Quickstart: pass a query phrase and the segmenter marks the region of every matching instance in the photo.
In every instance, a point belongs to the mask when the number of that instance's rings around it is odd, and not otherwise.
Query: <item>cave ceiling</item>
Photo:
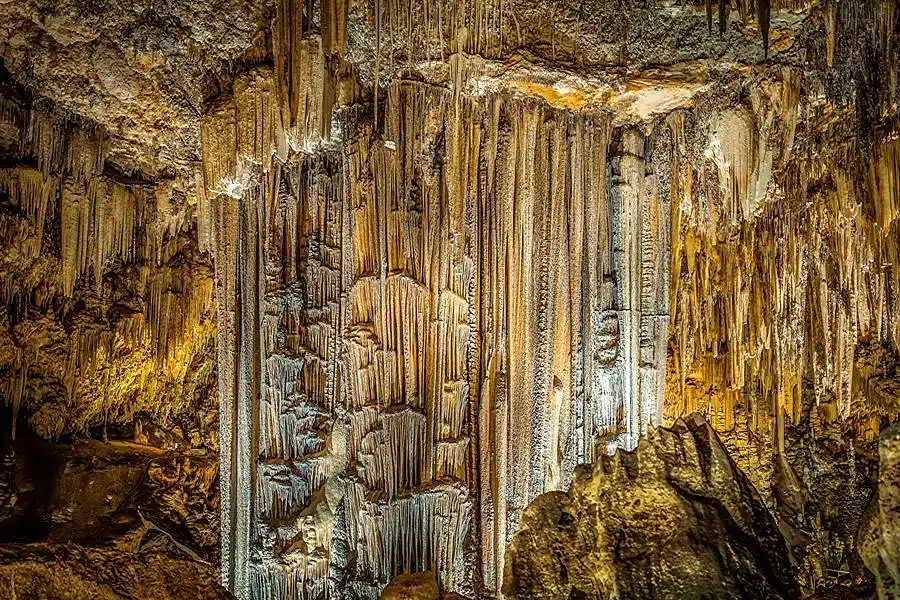
[[[125,597],[190,597],[190,589],[163,576],[167,566],[203,583],[203,598],[232,593],[241,600],[348,598],[837,598],[889,593],[899,585],[896,421],[900,413],[900,8],[898,0],[526,0],[0,1],[0,392],[10,410],[8,450],[0,467],[0,543],[0,561],[0,581],[21,586],[57,564],[66,586],[100,598],[108,585]],[[106,485],[105,505],[80,489]],[[86,532],[99,528],[117,541],[103,544]],[[45,474],[34,464],[53,455]]]

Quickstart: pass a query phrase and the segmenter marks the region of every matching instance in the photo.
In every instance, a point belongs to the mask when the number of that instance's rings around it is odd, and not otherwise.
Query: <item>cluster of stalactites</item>
[[[294,151],[307,151],[318,143],[330,141],[332,109],[336,99],[342,66],[342,58],[347,46],[347,24],[349,4],[346,0],[327,0],[321,3],[318,17],[319,31],[314,28],[316,15],[310,13],[312,4],[295,0],[278,0],[274,27],[273,44],[275,83],[281,119],[288,142]]]
[[[148,299],[143,312],[120,316],[107,327],[79,321],[72,333],[68,360],[56,365],[42,364],[35,346],[44,335],[40,328],[22,320],[19,327],[36,329],[19,338],[25,341],[11,370],[15,383],[7,397],[17,406],[26,392],[30,372],[36,377],[57,377],[64,384],[70,398],[100,394],[96,400],[78,405],[84,414],[74,415],[70,423],[46,423],[40,430],[50,436],[98,418],[108,418],[109,404],[125,412],[135,385],[150,399],[156,376],[184,378],[191,356],[210,334],[203,323],[211,301],[211,278],[166,265],[180,245],[171,242],[184,226],[184,211],[171,210],[163,219],[155,208],[168,203],[173,187],[123,178],[106,167],[106,135],[101,127],[0,97],[0,150],[12,164],[0,170],[0,192],[17,212],[5,215],[0,222],[4,230],[2,298],[10,315],[34,308],[45,311],[58,294],[68,299],[84,292],[103,304],[108,296],[106,275],[113,270],[132,269],[138,284],[135,291]],[[125,348],[138,351],[124,367],[113,366],[113,358]],[[116,373],[125,378],[108,393],[94,389]]]
[[[104,272],[109,262],[116,259],[131,264],[139,255],[140,232],[146,225],[147,188],[141,185],[123,184],[102,176],[94,178],[85,185],[75,180],[66,180],[61,191],[60,212],[62,271],[62,287],[64,295],[73,296],[76,281],[92,268],[95,284],[99,289],[102,285]]]
[[[484,588],[499,589],[505,545],[526,505],[538,494],[567,485],[575,465],[591,459],[596,447],[632,447],[639,435],[660,420],[666,349],[669,200],[658,176],[647,172],[645,138],[639,130],[629,130],[606,161],[611,140],[605,114],[556,112],[539,101],[494,95],[478,99],[433,86],[404,82],[388,85],[380,140],[363,128],[346,154],[348,221],[352,234],[345,248],[350,269],[349,318],[345,334],[350,466],[357,485],[380,502],[361,505],[355,538],[374,543],[369,520],[419,499],[420,488],[451,482],[472,486],[477,463],[479,498],[470,493],[467,502],[480,505]],[[406,552],[407,539],[393,537],[382,555]],[[474,454],[473,431],[480,436],[481,457]],[[453,573],[449,580],[458,588],[462,583]]]
[[[273,27],[274,68],[262,67],[242,73],[235,79],[231,93],[220,98],[203,115],[201,131],[203,156],[202,195],[227,195],[238,199],[258,183],[259,172],[268,172],[276,159],[284,163],[289,152],[308,152],[331,138],[332,113],[343,69],[342,56],[347,46],[348,3],[344,0],[329,0],[320,4],[318,15],[312,11],[312,4],[295,0],[279,0]],[[213,214],[208,207],[200,214]],[[213,250],[207,240],[206,249]]]
[[[266,181],[260,181],[261,174],[271,171],[274,155],[286,156],[285,140],[271,68],[262,67],[242,74],[233,82],[233,94],[221,99],[205,113],[201,124],[203,180],[202,198],[211,198],[221,194],[239,200]],[[212,223],[204,223],[204,217],[215,213],[210,208],[201,206],[201,235],[211,251],[209,234]]]
[[[668,419],[697,410],[705,410],[719,431],[731,431],[741,422],[782,450],[785,424],[800,417],[806,382],[811,386],[816,401],[831,418],[851,416],[866,382],[860,382],[853,357],[859,340],[871,340],[900,349],[900,315],[894,298],[900,283],[896,274],[897,244],[898,140],[888,138],[876,144],[867,168],[855,147],[845,146],[808,156],[792,147],[799,111],[796,74],[785,72],[782,81],[767,92],[754,91],[747,106],[726,109],[691,134],[684,133],[679,118],[672,119],[677,138],[673,186],[678,208],[673,220],[671,337],[674,341],[666,407]],[[708,186],[710,170],[719,186]],[[690,157],[703,153],[705,161],[692,161]]]
[[[368,499],[365,486],[351,481],[347,485],[345,494],[350,541],[357,550],[357,575],[363,579],[378,582],[381,588],[398,573],[436,570],[443,588],[449,591],[461,591],[471,586],[473,573],[466,568],[466,557],[464,553],[473,517],[473,508],[468,490],[464,486],[443,484],[430,486],[387,503]]]
[[[283,90],[270,68],[262,68],[243,74],[235,81],[233,94],[217,103],[203,119],[203,190],[199,215],[201,244],[210,251],[214,263],[218,312],[218,360],[221,415],[223,581],[240,597],[270,597],[315,598],[326,587],[335,503],[329,491],[339,463],[328,443],[340,386],[338,382],[342,273],[343,176],[329,152],[308,154],[294,143],[293,134],[309,140],[308,131],[286,132],[283,119],[290,119],[279,99]],[[299,102],[308,108],[310,96]]]

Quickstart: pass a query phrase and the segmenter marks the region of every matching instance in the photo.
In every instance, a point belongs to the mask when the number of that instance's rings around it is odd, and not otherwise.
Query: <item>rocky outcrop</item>
[[[0,600],[18,600],[34,598],[50,598],[58,600],[226,600],[234,597],[218,584],[215,569],[194,560],[164,537],[158,538],[135,537],[117,547],[105,548],[87,548],[71,544],[56,545],[52,544],[0,545]]]
[[[878,482],[878,492],[860,532],[861,544],[860,553],[867,567],[875,574],[879,598],[886,600],[900,596],[900,422],[882,432],[879,445],[880,467]]]
[[[71,445],[42,442],[31,434],[4,445],[4,460],[0,462],[0,540],[19,544],[0,545],[0,599],[11,598],[231,598],[218,584],[218,530],[217,457],[201,451],[161,449],[129,442],[80,440]]]
[[[799,590],[793,578],[785,542],[761,498],[729,456],[713,429],[699,415],[677,422],[671,429],[657,429],[640,442],[633,453],[619,451],[578,472],[569,492],[552,492],[539,497],[525,510],[519,530],[508,548],[503,589],[509,598],[525,600],[692,598],[799,599]]]

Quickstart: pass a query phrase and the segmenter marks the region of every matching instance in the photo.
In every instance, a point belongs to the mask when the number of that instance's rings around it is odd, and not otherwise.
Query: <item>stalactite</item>
[[[63,157],[65,150],[65,125],[55,121],[52,116],[46,114],[42,111],[33,108],[30,115],[27,133],[23,145],[30,149],[30,153],[35,159],[39,170],[46,174],[62,171]]]
[[[341,36],[323,28],[320,40],[300,7],[286,1],[278,6],[275,77],[271,86],[235,86],[234,96],[209,108],[204,125],[205,208],[216,265],[223,434],[223,510],[243,515],[223,528],[224,577],[241,596],[314,598],[332,572],[373,598],[398,571],[435,568],[444,587],[462,593],[498,593],[506,546],[527,504],[539,494],[568,485],[577,465],[619,448],[632,448],[651,426],[702,409],[718,429],[783,448],[783,431],[800,414],[803,384],[811,381],[824,412],[845,415],[853,408],[854,344],[862,337],[895,338],[896,318],[885,306],[897,273],[880,265],[895,261],[896,199],[879,189],[897,187],[894,142],[879,140],[867,177],[840,166],[850,158],[798,152],[794,139],[804,134],[800,75],[789,67],[766,73],[766,82],[749,84],[721,111],[699,97],[694,107],[636,127],[592,103],[559,109],[521,89],[512,94],[488,75],[470,90],[477,67],[463,52],[491,53],[492,3],[450,7],[391,2],[361,8],[360,22],[375,29],[373,115],[360,105],[340,110],[341,149],[318,144],[324,137],[315,81],[329,78]],[[437,48],[453,54],[445,86],[392,77],[398,39],[409,38],[409,62]],[[481,582],[459,567],[472,559],[468,535],[480,538]],[[339,459],[328,449],[329,431],[346,427],[346,455]],[[340,471],[342,520],[323,498]],[[326,540],[350,547],[359,560],[330,554]],[[879,230],[861,216],[870,201],[880,221]],[[719,2],[720,31],[727,31],[729,3]],[[756,14],[768,48],[768,10]],[[290,131],[285,148],[273,112]],[[237,488],[254,477],[254,499]],[[312,528],[303,519],[325,514]],[[744,19],[752,5],[738,3]]]
[[[16,100],[0,96],[0,149],[12,156],[20,156],[27,126],[27,118],[28,112]]]
[[[29,222],[31,230],[28,241],[25,245],[28,260],[35,260],[40,256],[44,242],[44,230],[48,214],[53,208],[58,194],[56,177],[46,176],[38,170],[22,166],[12,169],[0,171],[0,189],[8,194],[12,204],[20,209]]]
[[[719,30],[720,34],[724,34],[726,30],[727,25],[728,15],[730,11],[731,5],[731,0],[719,0],[718,7]]]
[[[436,486],[385,504],[366,499],[363,488],[357,484],[350,483],[346,496],[348,502],[351,540],[359,550],[357,558],[361,572],[384,585],[397,573],[426,570],[434,566],[440,575],[442,585],[449,590],[458,589],[466,576],[463,552],[472,517],[471,507],[466,490],[457,486]]]
[[[347,24],[349,5],[345,0],[329,0],[322,3],[319,17],[321,32],[312,31],[314,15],[310,13],[311,5],[297,0],[279,0],[277,7],[273,40],[275,63],[275,88],[280,108],[281,120],[293,150],[307,150],[320,141],[330,141],[331,132],[332,110],[339,77],[339,61],[347,42]]]
[[[104,270],[108,261],[115,258],[127,263],[133,261],[139,254],[138,236],[143,227],[146,201],[145,192],[142,188],[100,178],[92,179],[86,188],[69,178],[65,181],[61,197],[61,239],[63,271],[62,281],[64,294],[72,296],[76,281],[92,266],[95,284],[99,289],[102,285]]]
[[[763,41],[765,57],[768,58],[769,44],[769,35],[771,14],[771,9],[770,0],[757,0],[757,18]]]
[[[875,145],[867,173],[862,171],[851,144],[825,154],[807,156],[794,149],[799,83],[795,73],[784,70],[781,83],[768,95],[751,95],[753,106],[742,113],[726,113],[711,120],[706,155],[717,170],[718,189],[705,187],[702,169],[679,166],[675,187],[679,209],[673,221],[672,264],[673,319],[670,326],[677,353],[668,384],[667,418],[703,409],[719,431],[735,432],[743,410],[749,411],[748,429],[779,451],[784,448],[784,430],[800,416],[803,381],[810,381],[820,411],[830,419],[849,417],[860,397],[854,375],[856,343],[874,337],[896,347],[896,312],[883,302],[898,285],[885,255],[896,245],[895,219],[896,139],[884,139]],[[788,171],[797,178],[773,179],[773,173]]]
[[[12,409],[12,418],[11,439],[16,440],[17,423],[23,400],[27,390],[28,374],[29,367],[27,358],[24,357],[22,351],[18,350],[15,364],[15,369],[11,372],[7,390],[7,397]]]

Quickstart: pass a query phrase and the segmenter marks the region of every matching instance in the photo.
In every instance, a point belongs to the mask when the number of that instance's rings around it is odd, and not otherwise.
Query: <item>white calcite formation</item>
[[[802,374],[814,372],[816,398],[835,419],[848,416],[855,391],[853,348],[862,337],[898,348],[897,271],[886,267],[897,259],[897,140],[887,136],[874,143],[869,169],[860,179],[852,144],[795,144],[801,112],[817,118],[822,106],[801,103],[801,74],[790,68],[767,71],[716,103],[691,106],[695,85],[658,113],[647,105],[658,93],[643,95],[645,122],[624,123],[602,92],[564,91],[493,74],[491,64],[456,53],[447,80],[377,79],[378,101],[340,108],[332,125],[328,108],[341,84],[340,46],[305,32],[304,42],[276,61],[276,75],[264,68],[239,75],[232,93],[207,112],[204,122],[204,222],[216,266],[222,437],[223,578],[242,598],[310,598],[348,593],[374,598],[396,573],[434,570],[442,590],[500,594],[504,552],[526,506],[541,493],[568,487],[575,467],[621,447],[630,451],[651,427],[701,409],[720,430],[753,438],[744,445],[783,449],[785,426],[798,417]]]
[[[241,599],[376,598],[400,572],[431,572],[440,592],[501,599],[507,548],[528,505],[541,494],[570,487],[577,466],[637,445],[653,428],[702,411],[765,496],[774,464],[785,465],[789,431],[813,411],[819,424],[845,424],[863,439],[876,437],[880,417],[900,414],[883,362],[870,358],[900,353],[900,140],[897,122],[900,5],[897,0],[732,2],[553,3],[543,6],[515,1],[362,2],[277,0],[270,30],[248,42],[245,54],[209,76],[217,96],[198,108],[200,159],[180,155],[143,180],[114,170],[106,127],[61,119],[17,101],[0,98],[0,141],[11,162],[0,163],[1,235],[14,240],[0,251],[0,297],[18,330],[2,352],[5,399],[17,409],[31,399],[34,428],[47,437],[128,418],[143,409],[165,417],[202,392],[214,360],[218,380],[222,581]],[[51,344],[15,315],[36,308],[65,322]],[[184,62],[149,55],[132,57],[157,79]],[[63,384],[53,411],[34,375]],[[103,115],[110,125],[134,115],[137,100]],[[198,268],[185,249],[207,252],[215,273]],[[86,303],[96,309],[93,322],[71,308]],[[64,346],[65,360],[48,366],[46,356]],[[708,34],[718,9],[720,34]]]

